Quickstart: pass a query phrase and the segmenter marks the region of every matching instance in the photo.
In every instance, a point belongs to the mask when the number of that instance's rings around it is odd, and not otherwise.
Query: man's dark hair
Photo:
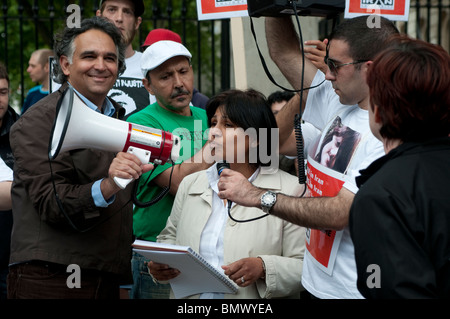
[[[270,106],[274,103],[278,102],[279,103],[284,101],[288,102],[294,95],[294,93],[293,92],[285,91],[275,91],[268,96],[268,102]]]
[[[395,25],[389,20],[383,17],[379,16],[374,17],[370,16],[361,16],[346,20],[337,26],[333,32],[329,35],[329,43],[333,40],[343,40],[348,44],[350,57],[355,61],[359,60],[364,61],[373,60],[378,53],[383,50],[388,39],[399,32]],[[370,19],[380,19],[379,24],[371,25]]]
[[[81,22],[81,26],[78,28],[71,28],[67,27],[60,33],[55,36],[55,41],[54,50],[56,57],[53,70],[54,81],[61,84],[67,81],[67,77],[62,71],[61,67],[59,64],[59,60],[61,56],[67,56],[71,62],[74,51],[74,41],[76,37],[83,33],[93,29],[102,31],[111,37],[118,51],[118,75],[122,74],[125,70],[125,51],[126,47],[123,42],[121,32],[112,22],[105,18],[96,16],[91,18],[85,19]]]

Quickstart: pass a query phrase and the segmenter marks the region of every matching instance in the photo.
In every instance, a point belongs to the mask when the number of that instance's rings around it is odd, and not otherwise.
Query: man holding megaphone
[[[67,92],[73,92],[90,108],[108,116],[120,119],[125,113],[122,107],[106,97],[120,73],[124,71],[125,48],[122,43],[120,30],[106,19],[96,17],[82,21],[80,28],[67,28],[56,38],[54,50],[56,55],[55,77],[62,86],[58,91],[41,100],[21,118],[11,130],[11,143],[15,160],[12,200],[14,222],[12,238],[8,292],[8,298],[119,298],[119,285],[126,280],[129,284],[132,235],[132,216],[131,187],[121,188],[114,182],[114,178],[134,179],[153,168],[152,164],[144,164],[133,154],[88,148],[62,152],[52,160],[49,159],[49,142],[58,105]]]

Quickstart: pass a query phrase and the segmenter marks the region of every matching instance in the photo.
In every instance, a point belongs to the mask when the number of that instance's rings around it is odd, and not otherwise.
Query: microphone
[[[224,169],[230,169],[230,164],[228,162],[224,161],[219,161],[221,162],[218,162],[216,167],[218,172],[219,177]],[[232,205],[232,201],[228,200],[227,199],[228,205],[228,211],[230,210]]]
[[[217,163],[217,167],[218,175],[220,176],[224,168],[225,169],[230,169],[230,164],[225,161],[221,161]]]

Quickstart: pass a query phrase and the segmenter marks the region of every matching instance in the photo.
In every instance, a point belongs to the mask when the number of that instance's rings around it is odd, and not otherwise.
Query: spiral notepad
[[[191,248],[187,246],[182,246],[163,243],[159,243],[140,240],[136,240],[133,244],[133,250],[137,253],[142,255],[152,261],[165,264],[180,271],[180,275],[169,281],[174,294],[176,298],[184,298],[196,294],[208,292],[227,293],[235,294],[238,290],[238,286],[218,269],[211,265],[201,256]]]

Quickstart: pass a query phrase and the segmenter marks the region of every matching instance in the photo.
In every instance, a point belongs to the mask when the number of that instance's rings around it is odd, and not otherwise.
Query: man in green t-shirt
[[[180,156],[175,165],[168,163],[156,167],[152,172],[141,176],[137,193],[137,199],[142,205],[135,205],[133,223],[134,233],[136,237],[143,240],[156,241],[156,237],[165,226],[171,211],[175,195],[179,184],[184,177],[194,172],[208,168],[212,164],[212,160],[203,159],[203,149],[207,140],[207,120],[206,111],[196,107],[190,106],[194,85],[194,76],[192,66],[190,62],[191,54],[182,44],[174,41],[156,38],[152,44],[145,50],[141,59],[141,68],[144,76],[143,83],[148,92],[156,97],[156,102],[129,117],[126,121],[171,132],[181,138],[181,147]],[[154,283],[147,271],[148,260],[137,254],[133,254],[132,264],[134,284],[131,293],[131,298],[141,299],[152,298],[169,298],[170,286]],[[156,197],[170,183],[170,192],[156,203],[148,207],[141,207]]]

